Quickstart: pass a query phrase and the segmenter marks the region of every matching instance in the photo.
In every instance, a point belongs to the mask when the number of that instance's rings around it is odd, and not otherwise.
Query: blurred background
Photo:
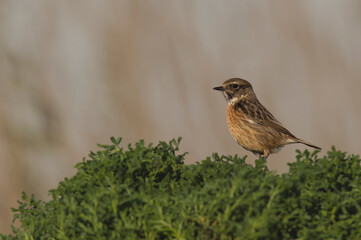
[[[0,233],[9,233],[12,216],[10,207],[16,207],[22,191],[35,194],[37,199],[49,200],[48,190],[56,187],[59,181],[75,173],[74,165],[88,155],[90,150],[97,150],[96,143],[110,143],[109,136],[123,137],[122,147],[143,138],[147,143],[182,136],[181,152],[188,151],[187,164],[199,161],[213,153],[248,155],[248,162],[253,163],[256,157],[238,146],[229,134],[226,122],[226,102],[222,94],[211,89],[230,77],[243,77],[251,82],[260,101],[294,134],[323,148],[319,155],[324,155],[333,144],[339,149],[357,154],[360,150],[361,118],[361,1],[318,0],[286,1],[219,1],[215,0],[183,1],[156,0],[148,1],[133,0],[109,1],[22,1],[0,0]],[[287,162],[294,161],[295,149],[305,149],[305,145],[290,145],[268,158],[268,167],[280,173],[287,171]]]

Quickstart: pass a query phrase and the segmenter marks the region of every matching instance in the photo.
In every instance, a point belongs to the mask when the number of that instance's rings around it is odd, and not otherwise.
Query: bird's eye
[[[232,84],[232,88],[234,89],[238,89],[239,87],[239,85],[237,84]]]

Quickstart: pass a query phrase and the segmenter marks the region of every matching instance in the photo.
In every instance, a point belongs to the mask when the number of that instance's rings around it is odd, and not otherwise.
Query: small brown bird
[[[274,153],[275,152],[285,145],[295,143],[301,143],[314,148],[321,150],[321,148],[296,137],[285,128],[258,100],[254,92],[251,84],[246,80],[239,78],[232,78],[225,81],[221,86],[212,89],[222,91],[228,103],[227,114],[227,121],[230,132],[239,145],[255,154],[258,154],[266,160],[270,153]]]

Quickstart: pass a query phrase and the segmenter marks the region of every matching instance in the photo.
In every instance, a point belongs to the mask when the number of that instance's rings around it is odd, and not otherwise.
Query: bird
[[[229,130],[235,141],[245,149],[253,153],[266,160],[271,153],[277,152],[285,145],[296,143],[301,143],[316,149],[321,150],[321,148],[315,145],[298,138],[285,128],[260,102],[256,96],[252,86],[248,81],[241,78],[232,78],[223,82],[221,86],[212,88],[215,90],[221,91],[228,103],[227,112],[227,122]]]

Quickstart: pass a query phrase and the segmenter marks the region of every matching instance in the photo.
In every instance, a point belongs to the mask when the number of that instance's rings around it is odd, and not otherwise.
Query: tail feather
[[[295,142],[304,144],[308,146],[312,147],[319,150],[323,150],[321,148],[317,146],[303,140],[299,139],[295,139]]]

